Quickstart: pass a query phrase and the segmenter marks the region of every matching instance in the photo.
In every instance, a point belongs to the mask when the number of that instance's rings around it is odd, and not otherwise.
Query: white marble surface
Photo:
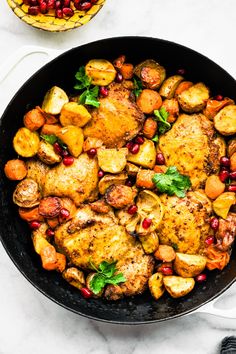
[[[41,354],[62,353],[127,354],[159,353],[180,354],[217,354],[219,343],[224,336],[236,334],[236,321],[203,314],[194,314],[180,319],[153,325],[130,327],[114,326],[85,319],[67,311],[48,300],[32,287],[23,277],[11,262],[0,244],[0,354]],[[203,53],[221,65],[236,78],[235,47],[233,35],[236,29],[236,0],[144,0],[108,0],[102,11],[87,26],[67,33],[53,34],[39,31],[30,27],[18,20],[8,7],[6,0],[1,0],[0,5],[0,60],[1,64],[18,49],[25,45],[37,45],[62,50],[101,38],[123,35],[144,35],[162,38],[181,43]],[[0,86],[0,108],[1,112],[9,99],[26,77],[32,73],[47,59],[43,55],[34,55],[23,62]],[[236,305],[236,284],[223,295],[218,304],[223,308],[230,308]]]

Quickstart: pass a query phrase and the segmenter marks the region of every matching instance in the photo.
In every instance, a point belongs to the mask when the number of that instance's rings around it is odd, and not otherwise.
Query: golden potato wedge
[[[168,292],[173,298],[177,298],[182,297],[186,295],[190,292],[191,292],[194,287],[195,283],[195,280],[192,278],[185,278],[178,276],[167,276],[165,277],[164,277],[163,281],[165,288]]]
[[[125,168],[128,174],[128,175],[132,176],[136,176],[138,172],[140,169],[139,167],[131,163],[127,162],[126,166]]]
[[[46,231],[48,227],[46,223],[42,223],[38,229],[32,232],[32,239],[34,248],[36,253],[40,255],[43,249],[49,245],[50,245],[46,238]]]
[[[230,158],[236,151],[236,138],[232,138],[234,139],[229,140],[227,149],[227,153]]]
[[[95,149],[99,148],[103,146],[103,141],[99,139],[91,137],[87,137],[83,144],[83,151],[87,152],[88,151],[92,148],[96,148]]]
[[[224,192],[212,202],[213,209],[216,214],[224,219],[226,219],[231,206],[235,204],[236,202],[235,192]]]
[[[235,134],[236,132],[236,105],[229,105],[220,110],[220,111],[214,118],[214,125],[215,129],[219,131],[221,134],[226,136]]]
[[[53,115],[60,114],[61,110],[64,105],[65,104],[69,102],[69,99],[67,95],[64,90],[59,87],[55,86],[53,86],[46,94],[43,101],[42,106],[42,110],[48,113]]]
[[[73,125],[78,127],[82,127],[86,125],[91,118],[91,116],[87,109],[82,105],[80,105],[75,102],[69,102],[65,104],[64,104],[61,111],[59,119],[63,127],[64,126]]]
[[[210,95],[209,90],[206,86],[205,84],[200,82],[192,86],[188,89],[179,94],[177,98],[180,105],[184,112],[193,113],[201,111],[206,105],[207,100],[208,100]]]
[[[31,157],[37,154],[39,147],[40,140],[37,132],[33,132],[28,129],[29,128],[21,127],[17,132],[14,137],[13,142],[13,146],[15,150],[20,156],[25,157]]]
[[[49,165],[54,165],[52,164],[59,163],[62,159],[63,158],[59,155],[55,153],[53,146],[49,143],[43,140],[41,140],[39,146],[38,152],[37,154],[40,160],[45,163]]]
[[[230,168],[232,172],[235,172],[236,170],[236,152],[234,152],[230,157]]]
[[[151,89],[155,89],[159,88],[164,80],[165,80],[166,74],[165,68],[155,61],[151,59],[149,59],[137,65],[134,69],[134,74],[140,78],[144,87]]]
[[[129,153],[127,157],[127,159],[128,161],[141,166],[145,168],[152,169],[154,167],[156,159],[156,151],[154,142],[150,140],[146,139],[142,145],[140,145],[140,149],[138,153],[136,154]]]
[[[57,133],[57,137],[63,141],[67,146],[69,151],[72,156],[77,157],[81,154],[83,146],[84,138],[82,129],[76,126],[70,125],[69,124],[68,126],[61,128],[59,132]]]
[[[150,233],[145,235],[141,235],[139,236],[139,240],[141,241],[143,248],[146,254],[150,254],[155,252],[158,249],[159,245],[159,240],[158,236],[156,232],[152,232]]]
[[[102,86],[106,86],[110,84],[115,78],[117,73],[113,65],[108,61],[104,59],[92,59],[86,64],[85,69],[86,75],[92,79],[92,84],[95,85]]]
[[[127,148],[113,149],[104,149],[102,148],[97,150],[98,163],[100,168],[104,171],[106,172],[113,173],[119,173],[124,170],[127,161],[126,158],[128,154],[128,150]]]
[[[181,253],[179,253],[177,251],[174,263],[174,269],[177,274],[184,278],[189,278],[197,276],[199,274],[205,269],[207,260],[206,257],[199,255],[193,255]]]
[[[80,270],[74,267],[70,267],[70,268],[65,269],[62,274],[62,277],[71,285],[75,287],[80,290],[81,288],[85,286],[85,280],[84,273]]]
[[[117,185],[121,184],[124,185],[128,177],[126,173],[119,173],[121,174],[111,175],[107,174],[103,177],[100,180],[98,185],[99,193],[103,195],[104,195],[107,189],[112,185]]]
[[[159,94],[163,97],[169,99],[173,98],[175,94],[175,92],[178,86],[184,79],[182,76],[178,75],[174,75],[169,77],[162,83],[162,86],[160,87]]]
[[[165,290],[162,273],[158,272],[156,273],[155,273],[149,278],[148,283],[149,289],[154,299],[157,300],[164,294]]]
[[[26,178],[19,183],[18,183],[15,190],[13,194],[13,202],[19,206],[22,207],[27,208],[31,208],[35,206],[39,205],[40,199],[40,194],[39,190],[38,185],[34,180],[29,178]]]

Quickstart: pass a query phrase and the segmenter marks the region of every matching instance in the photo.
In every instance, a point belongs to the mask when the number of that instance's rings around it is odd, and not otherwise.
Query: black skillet
[[[57,272],[48,272],[43,270],[40,264],[39,258],[33,250],[29,228],[18,216],[16,207],[12,204],[12,194],[15,184],[7,180],[2,172],[6,160],[17,157],[12,147],[12,139],[17,129],[22,126],[22,119],[25,112],[31,108],[41,103],[45,92],[54,85],[60,86],[68,92],[72,90],[74,83],[74,75],[80,65],[84,65],[90,58],[105,58],[111,61],[121,54],[125,54],[129,62],[136,63],[148,58],[154,59],[166,67],[168,75],[175,74],[178,68],[186,68],[186,79],[196,82],[203,81],[212,89],[212,95],[221,94],[236,99],[236,82],[229,74],[216,64],[202,55],[190,49],[168,41],[158,39],[141,37],[121,37],[102,40],[84,45],[70,50],[51,61],[30,78],[18,91],[7,107],[1,119],[0,128],[0,188],[1,192],[0,199],[0,231],[2,243],[10,257],[20,271],[36,288],[53,301],[70,310],[86,317],[111,323],[130,324],[141,324],[162,321],[178,317],[191,312],[218,296],[230,286],[236,280],[236,259],[235,254],[232,255],[230,263],[222,272],[214,271],[210,272],[206,283],[197,285],[193,291],[186,297],[178,299],[173,299],[166,294],[159,301],[154,301],[148,292],[142,295],[116,302],[110,302],[95,299],[85,300],[76,289],[67,284]]]

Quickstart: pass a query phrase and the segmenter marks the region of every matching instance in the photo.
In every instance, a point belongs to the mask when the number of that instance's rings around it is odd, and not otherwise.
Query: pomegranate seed
[[[87,299],[92,297],[92,293],[89,289],[84,287],[85,288],[81,288],[80,290],[83,297]]]
[[[70,1],[72,0],[64,0],[63,7],[70,7]]]
[[[134,143],[130,141],[130,142],[127,143],[126,146],[127,147],[129,151],[131,151],[134,145]]]
[[[98,0],[90,0],[92,4],[96,4]]]
[[[131,187],[132,187],[134,183],[130,180],[128,179],[125,183],[126,186]]]
[[[91,2],[86,1],[80,4],[79,5],[79,10],[84,11],[85,11],[89,10],[92,6]]]
[[[235,180],[236,180],[236,171],[234,172],[230,172],[229,177],[230,179]]]
[[[160,270],[164,275],[173,275],[173,271],[171,267],[161,267]]]
[[[61,155],[64,157],[70,156],[69,155],[69,153],[67,149],[62,149]]]
[[[46,14],[48,11],[47,3],[45,2],[41,2],[40,5],[40,10],[42,14]]]
[[[107,97],[109,92],[107,88],[103,86],[101,86],[99,90],[100,96],[105,97]]]
[[[59,0],[55,2],[55,9],[60,9],[62,5],[61,2],[61,0],[60,2]]]
[[[230,159],[228,157],[224,156],[223,155],[220,159],[220,164],[225,167],[229,167],[230,165]]]
[[[115,80],[117,83],[121,83],[123,81],[123,77],[121,73],[117,73]]]
[[[202,274],[204,273],[200,274],[199,275],[195,277],[195,280],[198,282],[202,282],[206,281],[207,277],[206,274]]]
[[[50,237],[53,237],[55,234],[55,232],[50,228],[46,230],[46,235]]]
[[[131,147],[130,152],[133,154],[137,154],[138,153],[140,149],[140,145],[138,144],[133,144],[132,149]]]
[[[55,152],[60,155],[62,154],[63,150],[59,143],[57,142],[56,141],[53,145],[54,149]]]
[[[151,226],[152,222],[152,219],[148,218],[145,218],[142,223],[142,227],[145,229],[147,229]]]
[[[63,19],[63,11],[61,9],[57,9],[56,12],[56,17],[61,19],[62,17]]]
[[[104,176],[104,173],[101,169],[98,173],[98,177],[101,178]]]
[[[39,6],[30,6],[28,9],[28,14],[33,15],[34,15],[34,16],[39,14],[40,10]]]
[[[236,185],[229,185],[228,187],[228,191],[231,192],[236,192]]]
[[[71,156],[66,156],[65,158],[64,156],[63,163],[65,166],[69,166],[73,164],[74,162],[74,158]]]
[[[54,9],[55,7],[55,0],[48,0],[48,4],[47,4],[49,9]]]
[[[186,70],[182,68],[183,69],[178,69],[177,72],[177,74],[181,75],[185,75],[186,74]]]
[[[223,99],[223,96],[221,95],[217,95],[216,97],[215,95],[215,100],[220,101],[224,100]]]
[[[68,211],[66,208],[61,208],[60,213],[60,215],[63,219],[67,219],[70,215],[69,209]]]
[[[145,141],[143,137],[141,136],[139,136],[135,138],[135,143],[136,143],[140,145],[142,145],[144,142]]]
[[[87,151],[87,153],[89,157],[93,157],[97,154],[97,150],[95,148],[91,148],[91,149]]]
[[[159,165],[165,165],[165,159],[163,154],[161,153],[157,153],[156,158],[156,164]]]
[[[213,217],[210,222],[210,224],[211,228],[215,231],[217,231],[219,227],[219,220],[215,217]]]
[[[229,177],[230,174],[229,171],[225,170],[221,170],[219,174],[219,177],[221,181],[222,182],[224,183]]]
[[[215,242],[215,237],[213,236],[208,236],[205,240],[206,245],[210,246],[212,244]]]
[[[28,0],[23,0],[23,3],[27,5],[31,4],[30,3],[30,1]]]
[[[31,221],[29,224],[29,225],[32,230],[36,230],[40,228],[39,227],[41,226],[41,223],[38,221]]]
[[[38,5],[38,1],[36,0],[30,0],[29,2],[30,6],[37,6]]]
[[[138,209],[136,205],[133,205],[128,208],[128,213],[131,215],[137,214],[136,213]]]
[[[64,12],[62,13],[66,16],[69,16],[70,17],[74,15],[74,13],[73,9],[72,9],[68,7],[64,7],[62,11]]]

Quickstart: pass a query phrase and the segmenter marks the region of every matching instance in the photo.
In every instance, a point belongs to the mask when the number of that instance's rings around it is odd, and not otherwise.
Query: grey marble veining
[[[141,354],[145,353],[192,354],[217,354],[220,341],[224,336],[236,334],[236,321],[203,314],[194,314],[179,319],[152,325],[130,327],[113,325],[93,321],[80,317],[61,308],[46,298],[29,284],[14,266],[0,244],[0,354],[48,354],[53,353],[62,354],[66,353],[101,354]],[[88,24],[81,28],[67,33],[55,34],[40,31],[32,28],[17,19],[8,7],[7,2],[2,0],[0,4],[0,63],[24,45],[36,45],[62,50],[102,38],[123,35],[144,35],[162,38],[178,42],[201,52],[215,61],[236,77],[235,48],[233,35],[236,29],[236,0],[197,0],[108,0],[102,11]],[[0,86],[0,113],[2,111],[13,94],[26,78],[47,60],[44,56],[34,55],[21,63]],[[236,283],[218,300],[217,307],[230,308],[236,305]]]

